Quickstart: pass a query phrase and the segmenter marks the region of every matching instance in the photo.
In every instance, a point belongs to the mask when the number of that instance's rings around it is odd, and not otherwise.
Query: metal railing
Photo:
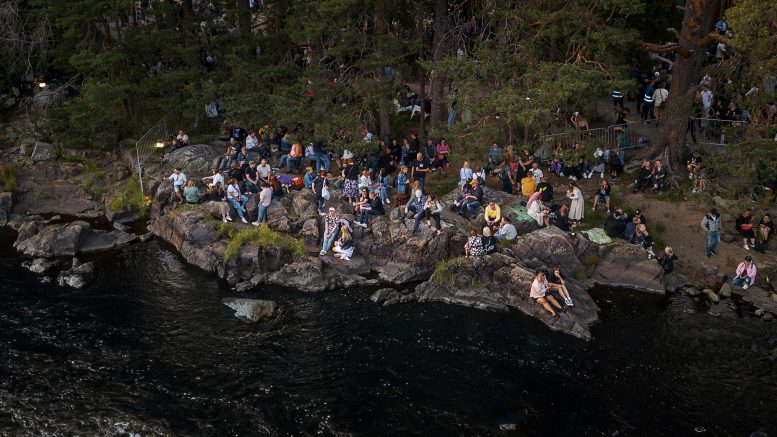
[[[746,134],[748,123],[740,120],[731,120],[691,117],[686,134],[686,141],[691,141],[697,144],[724,146],[742,140]]]
[[[178,110],[173,110],[164,116],[139,139],[136,143],[136,165],[141,191],[144,195],[143,172],[143,165],[160,150],[164,150],[165,146],[173,139],[175,135],[183,126],[182,122],[183,120],[182,114]]]
[[[618,146],[622,149],[626,149],[634,147],[639,147],[650,141],[659,122],[660,121],[656,119],[633,122],[623,124],[585,130],[572,130],[561,133],[544,135],[542,141],[546,144],[554,148],[559,145],[565,148],[572,148],[575,143],[592,142],[611,148]]]

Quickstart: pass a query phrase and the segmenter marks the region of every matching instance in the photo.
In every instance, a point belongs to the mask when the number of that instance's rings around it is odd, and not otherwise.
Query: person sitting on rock
[[[225,171],[229,169],[231,165],[237,158],[238,153],[240,148],[240,144],[235,139],[231,139],[227,145],[222,159],[219,168],[220,170]]]
[[[243,188],[245,175],[244,169],[241,169],[236,161],[233,161],[230,166],[230,168],[227,174],[227,179],[235,179],[240,187]]]
[[[510,242],[514,241],[517,237],[517,231],[514,225],[510,221],[509,217],[502,217],[499,228],[495,235],[496,239],[502,241],[506,241]]]
[[[656,256],[652,249],[653,241],[644,224],[637,224],[631,243],[639,245],[645,249],[649,258],[653,258]]]
[[[770,218],[770,214],[764,214],[761,219],[759,223],[759,231],[761,239],[760,246],[761,252],[764,252],[767,246],[769,238],[773,231],[774,226],[774,222]]]
[[[486,207],[484,211],[484,218],[487,226],[491,228],[498,226],[501,220],[501,211],[500,206],[493,202],[490,202]]]
[[[609,237],[614,238],[624,238],[626,231],[627,226],[626,219],[621,211],[615,210],[608,217],[604,227],[605,232]],[[636,229],[636,222],[634,226]]]
[[[303,178],[304,185],[306,189],[311,189],[313,184],[313,180],[314,180],[316,176],[312,167],[313,166],[308,166],[307,168],[306,166],[306,171]]]
[[[548,283],[544,272],[538,272],[535,276],[530,289],[530,298],[534,299],[535,301],[549,312],[553,318],[559,317],[558,315],[551,305],[555,306],[559,311],[564,309],[552,295],[547,294],[548,288]]]
[[[565,203],[559,209],[556,215],[556,220],[554,220],[553,225],[565,232],[574,232],[577,226],[577,222],[569,220],[569,205]]]
[[[218,168],[211,168],[212,176],[203,177],[202,180],[203,182],[207,183],[208,188],[211,188],[218,184],[221,184],[222,188],[225,184],[225,180],[223,175],[219,172]]]
[[[257,163],[251,159],[248,166],[244,169],[246,191],[253,193],[257,193],[259,190],[259,180],[257,168]]]
[[[175,140],[176,140],[179,148],[182,147],[188,146],[190,141],[188,136],[182,128],[178,133]]]
[[[738,266],[736,270],[736,274],[732,282],[733,286],[742,286],[743,289],[747,289],[754,284],[757,272],[756,264],[755,263],[750,256],[746,256],[743,261]]]
[[[182,171],[180,167],[175,167],[173,172],[168,178],[173,184],[174,192],[177,197],[182,204],[184,201],[182,194],[182,190],[187,181],[187,177]]]
[[[289,153],[282,156],[277,164],[276,168],[279,172],[285,165],[285,172],[290,173],[293,167],[297,166],[301,166],[304,155],[303,148],[299,142],[293,144]]]
[[[227,188],[227,198],[237,212],[243,223],[248,223],[244,215],[245,210],[245,206],[249,200],[248,196],[241,194],[241,192],[237,181],[234,177],[229,180],[229,184]]]
[[[324,219],[324,232],[322,249],[319,254],[321,256],[325,256],[332,246],[340,231],[341,220],[336,213],[335,208],[330,207]]]
[[[543,194],[536,192],[530,196],[526,206],[527,210],[527,214],[535,220],[539,226],[543,227],[547,227],[549,225],[548,212],[545,208],[541,200]]]
[[[370,201],[369,196],[369,190],[366,188],[362,188],[360,191],[360,195],[357,199],[353,204],[354,216],[360,216],[361,212],[361,208],[364,206],[368,206]]]
[[[533,177],[533,171],[529,170],[524,178],[520,179],[521,187],[521,191],[524,197],[529,197],[536,192],[537,183]]]
[[[349,261],[352,255],[354,250],[352,237],[351,233],[347,227],[342,227],[340,232],[340,236],[334,245],[333,250],[336,254],[335,256],[345,261]]]
[[[427,198],[420,189],[416,189],[413,195],[405,206],[404,210],[404,214],[401,218],[402,223],[406,219],[412,217],[417,219],[418,215],[422,213],[426,203]],[[417,229],[417,225],[413,227]]]
[[[466,196],[470,194],[472,190],[471,179],[467,181],[467,183],[460,187],[459,193],[457,197],[452,206],[453,211],[457,211],[462,205]]]
[[[548,279],[548,289],[551,290],[557,291],[561,297],[564,301],[566,306],[574,306],[573,302],[566,286],[565,280],[562,277],[559,267],[555,267],[553,271]]]
[[[750,209],[745,209],[741,215],[736,220],[735,225],[743,239],[743,248],[746,250],[750,250],[750,248],[755,246],[755,235],[753,227],[751,211]]]
[[[673,252],[673,250],[670,246],[666,246],[662,257],[658,258],[658,262],[663,269],[665,274],[673,273],[674,263],[678,258]]]
[[[219,209],[222,216],[222,221],[225,223],[232,220],[229,209],[229,204],[227,201],[227,197],[225,189],[221,182],[217,182],[214,186],[210,186],[206,196],[207,200],[218,203]]]
[[[199,204],[199,197],[200,193],[193,180],[187,181],[186,188],[183,189],[183,194],[188,204]]]
[[[467,214],[467,218],[470,219],[474,217],[477,210],[482,204],[484,192],[480,185],[478,179],[474,178],[471,182],[471,191],[469,194],[465,195],[461,206],[458,213],[463,216],[466,211]]]
[[[483,256],[485,253],[484,249],[482,245],[482,240],[475,230],[470,230],[468,239],[464,246],[465,252],[465,256],[474,257]]]
[[[498,241],[492,234],[491,229],[487,226],[482,229],[481,244],[485,255],[489,255],[495,253],[499,247],[497,245]]]
[[[595,195],[593,206],[591,210],[595,211],[598,204],[602,203],[606,205],[607,212],[609,215],[610,210],[611,187],[607,179],[602,179],[600,182],[599,187]]]
[[[363,228],[367,228],[370,216],[377,215],[384,215],[385,211],[382,199],[374,190],[368,193],[369,198],[369,202],[367,205],[363,205],[361,208],[360,220],[357,224]]]
[[[372,184],[369,171],[365,169],[366,170],[363,170],[358,180],[358,187],[360,190],[364,188],[370,188]]]
[[[653,169],[651,164],[649,160],[643,160],[643,163],[638,172],[638,177],[635,182],[635,192],[638,191],[643,192],[649,187],[652,180],[653,174]]]
[[[667,177],[668,173],[666,168],[663,165],[661,160],[657,160],[653,169],[653,193],[660,193],[666,191],[668,186],[667,181]]]
[[[441,231],[441,226],[440,217],[442,210],[442,206],[434,194],[429,194],[426,201],[423,212],[424,216],[427,220],[428,225],[431,226],[431,222],[434,222],[434,226],[438,235]],[[418,226],[414,226],[415,229]]]

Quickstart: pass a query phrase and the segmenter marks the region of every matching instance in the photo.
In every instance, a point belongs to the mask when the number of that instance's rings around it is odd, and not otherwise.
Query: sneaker
[[[223,217],[223,222],[225,223],[229,222],[228,221],[226,217]]]
[[[350,257],[344,256],[340,258],[344,261],[350,261]]]
[[[225,218],[226,221],[231,221],[233,220],[230,215],[227,215]]]
[[[255,221],[251,223],[253,226],[260,226],[260,223],[257,221]]]
[[[386,199],[385,202],[386,204],[390,204],[391,203],[389,199]]]
[[[356,223],[363,228],[366,228],[364,229],[368,228],[368,225],[364,223]]]
[[[564,177],[564,173],[562,172],[560,172],[559,175],[560,177]]]
[[[742,287],[743,289],[747,289],[749,288],[749,284],[748,283],[744,283]]]
[[[744,245],[743,246],[744,249],[749,251],[750,249],[750,247],[746,244]]]
[[[248,224],[248,222],[245,218],[241,218],[241,221],[246,224]]]
[[[321,250],[319,254],[321,256],[323,256],[327,254],[327,251],[323,250]]]
[[[320,216],[325,216],[326,214],[326,213],[319,210],[319,212],[318,210]]]
[[[570,298],[567,304],[567,306],[571,306],[570,307],[574,306],[574,304],[571,298]]]

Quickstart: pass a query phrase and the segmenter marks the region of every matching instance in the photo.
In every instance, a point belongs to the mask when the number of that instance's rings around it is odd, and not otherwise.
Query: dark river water
[[[495,313],[443,304],[402,304],[380,309],[368,299],[373,290],[346,290],[312,295],[273,287],[254,291],[249,296],[275,299],[282,309],[276,319],[249,325],[236,319],[220,298],[239,295],[213,276],[186,265],[173,250],[156,242],[134,246],[97,259],[98,275],[84,291],[41,284],[17,267],[17,260],[5,255],[0,266],[0,436],[292,435],[297,436],[455,436],[530,435],[545,436],[718,435],[747,436],[757,431],[777,435],[777,325],[717,304],[715,317],[686,297],[665,298],[602,289],[593,295],[602,307],[601,320],[590,343],[553,332],[516,312]],[[515,432],[500,431],[499,424],[517,423]]]

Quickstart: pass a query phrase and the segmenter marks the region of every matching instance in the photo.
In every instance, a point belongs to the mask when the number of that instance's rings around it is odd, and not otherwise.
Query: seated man
[[[698,171],[701,166],[703,159],[699,150],[694,150],[691,154],[686,160],[686,166],[692,180],[694,174]]]
[[[260,165],[257,166],[257,171],[258,177],[260,182],[264,182],[270,185],[270,177],[272,174],[272,169],[267,163],[267,159],[262,159]]]
[[[626,223],[625,219],[621,213],[616,210],[608,218],[604,226],[604,229],[607,235],[612,238],[624,238],[626,227]]]
[[[472,187],[472,191],[464,197],[462,204],[458,211],[459,215],[464,215],[465,210],[469,219],[473,218],[476,214],[477,209],[482,206],[483,196],[483,189],[479,186],[479,182],[477,178],[474,178],[470,183]]]
[[[553,199],[553,193],[554,195],[553,187],[547,180],[547,176],[542,176],[540,183],[536,187],[536,191],[542,194],[541,200],[546,203],[550,203]]]
[[[371,191],[369,194],[369,204],[361,207],[361,212],[360,219],[358,225],[364,228],[368,228],[368,223],[370,216],[375,215],[384,215],[385,211],[382,199],[377,195],[375,191]]]
[[[517,231],[514,225],[510,221],[509,217],[502,217],[500,225],[498,230],[494,236],[498,239],[496,240],[512,242],[517,238]]]
[[[526,197],[530,197],[536,190],[537,184],[533,176],[533,171],[529,170],[524,178],[520,179],[521,186],[521,190],[522,194]]]
[[[255,161],[251,160],[246,168],[244,172],[245,184],[246,190],[252,193],[257,193],[259,190],[260,179],[258,178],[257,165]]]
[[[280,170],[285,164],[285,172],[290,173],[293,166],[301,167],[304,155],[301,144],[297,143],[294,143],[291,148],[290,152],[282,156],[277,164],[276,169],[280,171]]]

